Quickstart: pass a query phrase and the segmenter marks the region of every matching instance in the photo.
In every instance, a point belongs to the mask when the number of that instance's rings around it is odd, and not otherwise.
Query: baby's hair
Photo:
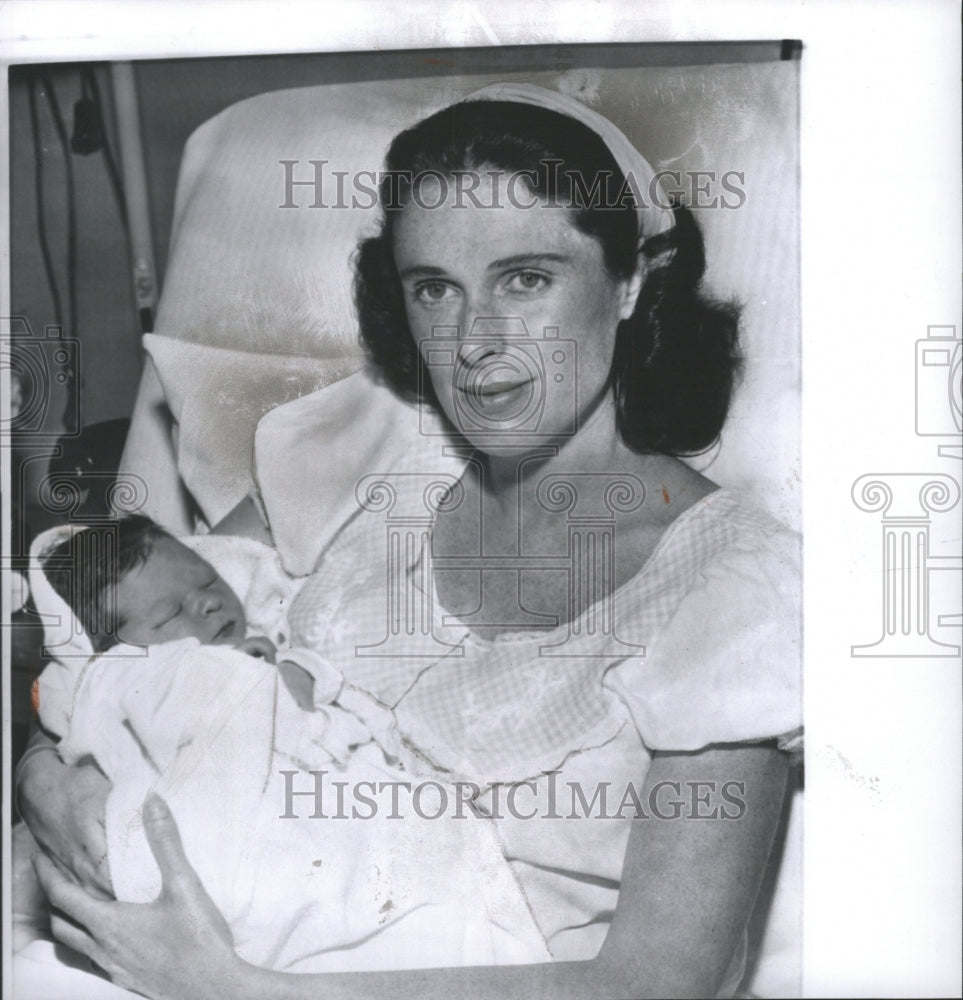
[[[73,535],[45,553],[43,560],[44,573],[53,589],[72,609],[88,637],[95,652],[102,652],[117,644],[117,627],[116,587],[128,573],[145,563],[158,539],[171,537],[169,533],[145,516],[133,515],[115,521],[89,527]]]

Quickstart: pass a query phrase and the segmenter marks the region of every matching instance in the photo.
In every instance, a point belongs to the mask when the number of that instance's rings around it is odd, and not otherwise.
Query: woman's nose
[[[503,315],[504,307],[497,306],[488,296],[480,296],[467,302],[462,314],[458,332],[459,344],[459,355],[463,361],[502,351],[506,342],[518,338],[520,328],[524,331],[524,324],[519,316]]]

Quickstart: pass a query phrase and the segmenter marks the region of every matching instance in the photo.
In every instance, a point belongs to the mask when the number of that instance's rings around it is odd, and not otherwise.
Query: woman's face
[[[571,209],[539,203],[528,188],[516,182],[512,191],[504,175],[482,169],[474,201],[451,181],[430,180],[419,187],[420,198],[408,203],[394,229],[395,262],[402,283],[409,325],[426,365],[435,392],[448,418],[472,445],[489,453],[565,443],[607,390],[618,322],[631,316],[642,280],[639,274],[628,280],[613,279],[604,267],[601,243],[575,228]]]

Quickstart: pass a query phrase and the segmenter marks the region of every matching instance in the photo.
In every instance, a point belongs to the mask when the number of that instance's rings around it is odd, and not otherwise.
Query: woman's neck
[[[628,449],[618,432],[615,405],[611,392],[607,392],[591,410],[575,434],[539,445],[502,450],[479,457],[485,471],[483,486],[485,492],[498,502],[505,501],[513,503],[519,492],[527,490],[535,482],[553,473],[619,472],[631,467],[636,470],[647,459],[658,456],[641,456]]]
[[[435,558],[458,557],[472,551],[472,564],[461,569],[449,567],[435,579],[439,601],[450,612],[485,637],[539,626],[542,621],[572,621],[592,602],[638,573],[651,556],[668,526],[685,510],[714,489],[714,485],[673,456],[633,453],[616,433],[614,405],[594,411],[572,438],[540,447],[474,454],[464,473],[465,499],[448,511],[438,512],[431,548]],[[580,564],[593,584],[572,589],[572,528],[609,538],[614,562]],[[524,611],[518,602],[525,593]]]
[[[608,395],[587,417],[578,432],[571,437],[539,446],[476,455],[466,471],[468,489],[480,492],[483,507],[491,515],[504,517],[507,523],[517,519],[523,510],[531,525],[540,520],[542,514],[548,514],[538,496],[538,485],[548,477],[558,476],[562,480],[577,476],[630,476],[639,481],[648,500],[638,511],[639,523],[663,527],[689,506],[718,487],[678,458],[658,453],[641,454],[630,449],[618,434],[615,404],[612,395]],[[594,488],[604,487],[597,478]],[[580,490],[577,480],[571,484]]]

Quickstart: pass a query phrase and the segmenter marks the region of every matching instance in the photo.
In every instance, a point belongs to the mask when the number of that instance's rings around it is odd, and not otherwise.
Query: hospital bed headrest
[[[252,469],[255,427],[266,411],[318,389],[320,395],[363,365],[352,301],[352,256],[360,236],[376,230],[379,214],[365,193],[393,135],[431,112],[505,75],[470,75],[325,85],[263,94],[234,105],[200,127],[187,143],[179,179],[172,239],[155,335],[145,341],[151,360],[144,377],[121,469],[143,475],[151,490],[146,513],[179,532],[192,531],[199,519],[213,525],[256,485],[269,492],[272,484]],[[723,485],[751,490],[784,522],[798,524],[798,331],[797,64],[789,62],[685,67],[640,67],[514,74],[512,78],[570,92],[612,119],[659,170],[679,171],[684,200],[693,205],[706,239],[710,291],[743,301],[747,373],[710,474]],[[315,497],[299,496],[303,515],[287,514],[292,532],[278,539],[293,568],[302,573],[344,517],[358,479],[390,462],[402,436],[383,434],[396,412],[398,425],[417,419],[402,403],[373,402],[379,418],[365,423],[370,442],[348,432],[314,444],[298,456],[298,479],[322,484]],[[336,428],[340,405],[357,414],[363,395],[387,392],[362,373],[316,422]]]

